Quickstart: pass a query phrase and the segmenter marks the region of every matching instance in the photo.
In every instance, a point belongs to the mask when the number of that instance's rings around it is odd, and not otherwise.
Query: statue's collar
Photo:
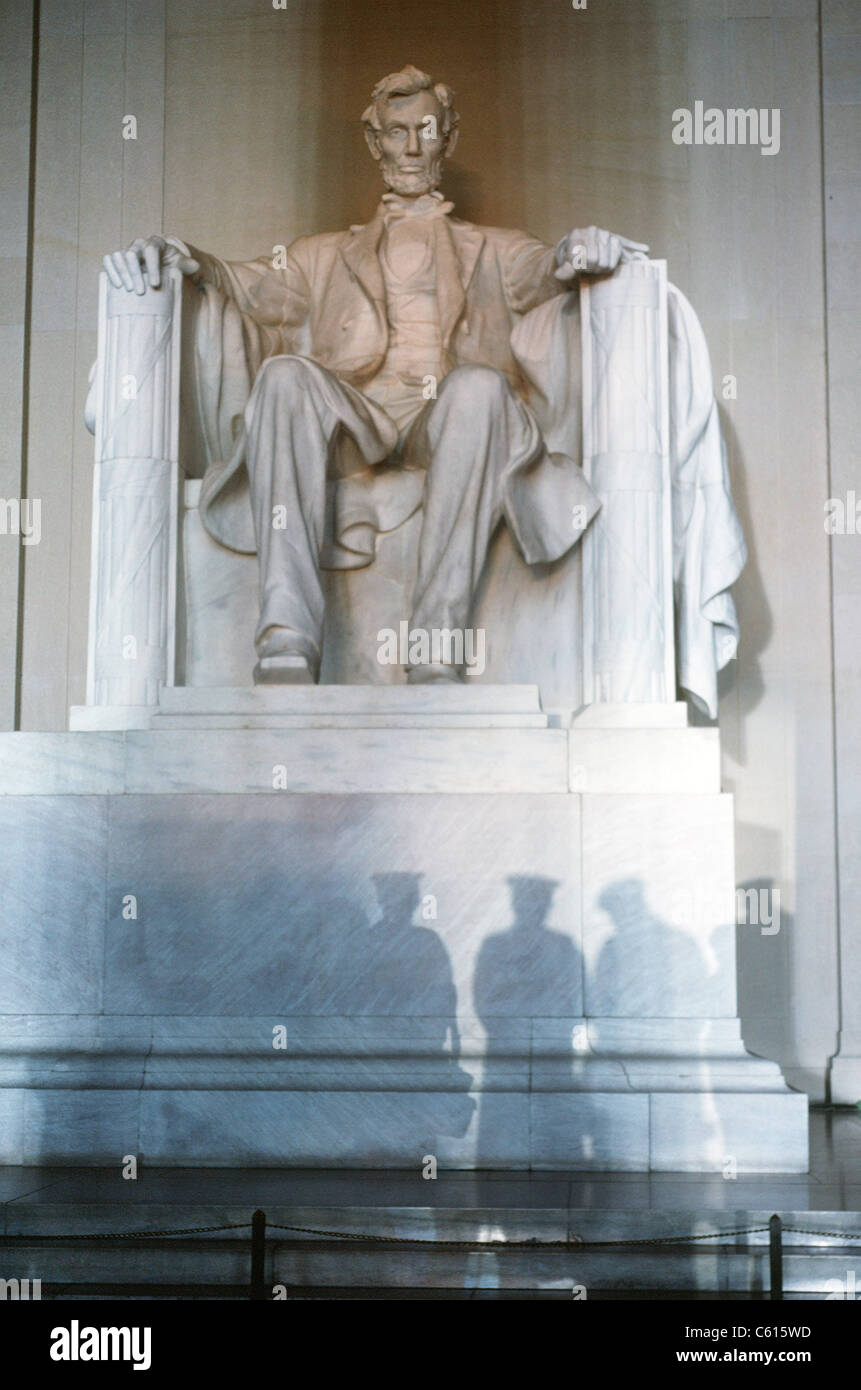
[[[405,198],[391,191],[383,195],[376,216],[386,221],[404,218],[422,218],[446,216],[453,210],[453,203],[444,200],[442,193],[434,191],[415,199]]]

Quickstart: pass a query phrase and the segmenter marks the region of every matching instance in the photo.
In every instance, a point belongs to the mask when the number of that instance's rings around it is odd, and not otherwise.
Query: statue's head
[[[374,88],[371,103],[362,116],[366,139],[372,155],[380,164],[382,176],[387,188],[404,197],[418,197],[436,189],[440,183],[443,159],[451,155],[457,139],[458,116],[453,104],[454,95],[451,89],[408,64],[402,71],[385,77]]]

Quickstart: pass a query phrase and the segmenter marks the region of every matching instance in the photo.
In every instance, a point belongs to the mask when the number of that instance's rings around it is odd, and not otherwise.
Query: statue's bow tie
[[[441,193],[433,192],[416,199],[406,199],[394,193],[384,193],[381,202],[381,212],[385,221],[419,218],[434,218],[447,215],[453,210],[454,203],[444,200]]]

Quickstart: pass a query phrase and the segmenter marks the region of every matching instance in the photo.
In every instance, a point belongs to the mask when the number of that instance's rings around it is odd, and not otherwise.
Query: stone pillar
[[[99,345],[90,421],[96,435],[87,696],[88,705],[123,707],[156,706],[160,684],[175,684],[179,487],[179,388],[182,276],[178,270],[168,270],[159,289],[147,288],[143,296],[113,287],[103,272],[100,285]]]
[[[861,514],[859,507],[858,363],[861,352],[861,299],[857,271],[861,250],[861,187],[857,175],[857,158],[846,157],[854,149],[861,118],[861,14],[857,9],[826,0],[822,7],[823,155],[828,361],[830,498],[842,508],[842,524],[830,535],[834,666],[835,754],[839,903],[839,1042],[831,1067],[830,1098],[834,1104],[857,1105],[861,1100],[861,945],[856,906],[861,888],[861,725],[857,716],[861,694]]]
[[[5,156],[0,165],[0,199],[3,233],[0,243],[0,271],[4,286],[4,312],[0,346],[0,377],[3,392],[0,422],[0,497],[23,508],[27,485],[26,463],[28,374],[27,273],[30,236],[31,165],[28,156],[31,118],[31,88],[35,27],[34,0],[0,0],[0,29],[4,40],[0,57],[0,132]],[[0,532],[0,628],[5,633],[0,649],[0,730],[17,728],[21,646],[18,632],[23,619],[19,601],[24,557],[6,522],[6,529]],[[28,499],[29,516],[35,503],[31,493]]]
[[[640,259],[622,265],[612,277],[581,285],[583,401],[583,468],[602,501],[602,509],[583,538],[583,704],[675,701],[675,666],[673,624],[671,501],[669,454],[666,262]]]

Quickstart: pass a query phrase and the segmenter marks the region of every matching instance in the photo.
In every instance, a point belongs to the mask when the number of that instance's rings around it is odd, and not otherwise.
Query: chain
[[[73,1240],[102,1240],[144,1238],[155,1238],[206,1233],[229,1230],[250,1229],[251,1222],[220,1225],[177,1228],[162,1230],[149,1230],[114,1232],[103,1232],[80,1234],[45,1234],[44,1233],[0,1235],[0,1244],[19,1241],[28,1243]]]
[[[267,1229],[283,1230],[341,1240],[391,1244],[428,1246],[438,1248],[487,1249],[497,1248],[558,1249],[634,1246],[653,1246],[667,1244],[687,1244],[691,1242],[768,1232],[767,1226],[712,1232],[694,1236],[677,1236],[596,1241],[585,1240],[574,1234],[563,1240],[542,1240],[535,1238],[520,1240],[503,1239],[482,1241],[444,1240],[433,1238],[379,1235],[327,1230],[267,1222]]]
[[[768,1233],[769,1226],[738,1228],[692,1235],[604,1240],[586,1240],[572,1232],[566,1239],[546,1240],[531,1238],[519,1240],[500,1239],[486,1240],[452,1240],[343,1231],[267,1222],[266,1231],[279,1230],[336,1240],[383,1244],[476,1250],[489,1249],[553,1249],[627,1247],[652,1247],[666,1245],[682,1245],[703,1241],[724,1239],[746,1235]],[[0,1244],[93,1240],[151,1239],[251,1229],[251,1222],[194,1227],[77,1234],[20,1234],[0,1235]],[[861,1240],[861,1235],[836,1231],[814,1230],[783,1226],[782,1233],[824,1237],[848,1243]]]

